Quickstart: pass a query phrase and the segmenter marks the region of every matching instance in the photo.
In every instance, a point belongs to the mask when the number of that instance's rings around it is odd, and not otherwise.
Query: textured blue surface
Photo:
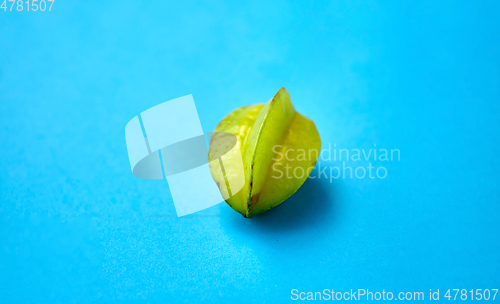
[[[500,288],[500,157],[500,6],[494,1],[434,3],[436,1],[320,3],[313,5],[268,1],[253,4],[209,3],[114,1],[55,1],[51,12],[0,12],[0,303],[53,303],[144,302],[273,303],[290,301],[291,290],[308,291],[366,289],[391,292],[457,288]],[[135,115],[166,100],[193,93],[204,130],[213,130],[221,118],[239,106],[266,101],[282,86],[287,87],[297,109],[315,121],[324,145],[353,149],[387,148],[401,150],[401,161],[383,162],[389,173],[385,179],[311,179],[286,203],[249,221],[223,204],[177,219],[166,181],[137,180],[130,172],[123,127]]]

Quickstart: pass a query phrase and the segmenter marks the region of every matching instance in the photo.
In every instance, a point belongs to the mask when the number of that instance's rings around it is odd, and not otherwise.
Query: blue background
[[[171,303],[204,301],[210,303],[273,303],[290,301],[290,290],[308,291],[364,289],[395,292],[441,290],[441,299],[447,288],[500,288],[500,158],[500,4],[494,1],[334,2],[303,3],[271,1],[249,3],[102,1],[55,1],[51,12],[0,11],[0,299],[1,303]],[[374,147],[401,150],[401,161],[371,163],[388,168],[386,179],[309,179],[295,195],[279,207],[249,221],[223,203],[193,215],[177,218],[166,181],[141,180],[131,175],[123,128],[132,117],[157,104],[184,95],[193,94],[204,130],[211,131],[229,111],[246,104],[266,102],[282,85],[288,89],[298,110],[315,121],[325,147],[369,149]],[[367,167],[367,161],[346,164]],[[338,166],[338,162],[321,162],[326,166]]]

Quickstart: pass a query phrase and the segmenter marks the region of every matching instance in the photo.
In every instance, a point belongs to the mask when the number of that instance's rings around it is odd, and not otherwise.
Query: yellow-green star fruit
[[[266,104],[260,104],[242,107],[232,112],[219,123],[210,142],[209,155],[209,164],[212,175],[227,203],[236,211],[248,218],[268,210],[280,204],[297,191],[307,178],[313,169],[319,156],[321,145],[321,140],[314,122],[296,111],[291,102],[290,96],[285,88],[281,88],[273,98]],[[234,135],[237,139],[235,144]],[[236,148],[231,149],[234,144]],[[218,159],[222,161],[213,161]]]

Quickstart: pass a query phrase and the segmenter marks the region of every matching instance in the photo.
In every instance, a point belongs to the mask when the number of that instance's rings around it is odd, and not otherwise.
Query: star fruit
[[[296,192],[305,181],[313,169],[318,159],[321,147],[321,139],[313,121],[297,112],[291,102],[290,96],[285,88],[281,88],[273,98],[266,104],[259,104],[238,108],[225,117],[217,126],[210,141],[209,154],[209,164],[212,176],[225,200],[233,209],[247,218],[266,211],[280,204]]]

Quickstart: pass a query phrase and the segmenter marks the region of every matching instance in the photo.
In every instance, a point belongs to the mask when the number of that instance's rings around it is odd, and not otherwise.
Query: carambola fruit
[[[285,88],[281,88],[273,98],[268,103],[241,107],[232,112],[219,123],[210,141],[209,156],[209,164],[212,176],[221,191],[226,202],[236,211],[248,218],[268,210],[278,205],[295,193],[304,182],[316,164],[321,148],[321,139],[313,121],[297,112],[291,102],[291,98]],[[231,152],[225,153],[233,145],[238,145]],[[220,162],[215,161],[219,157]]]

